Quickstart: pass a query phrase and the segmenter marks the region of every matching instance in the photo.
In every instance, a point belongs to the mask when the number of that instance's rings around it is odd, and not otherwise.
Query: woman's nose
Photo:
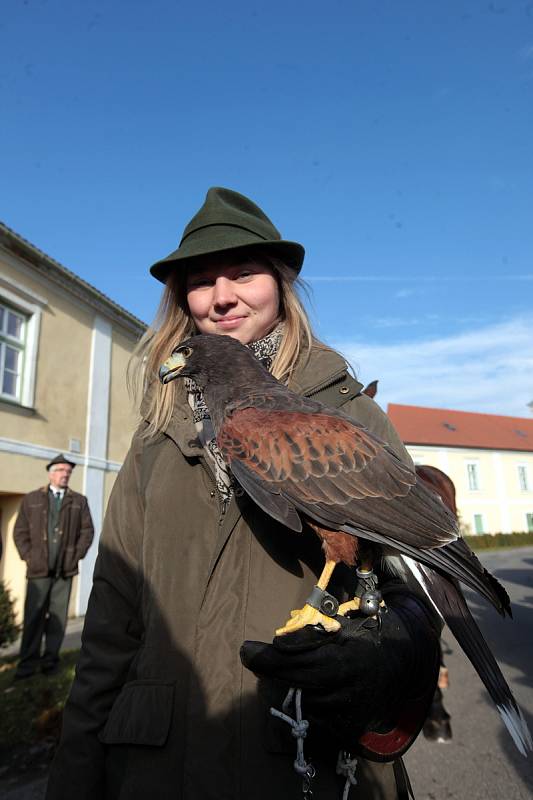
[[[214,290],[213,303],[217,306],[226,306],[236,302],[236,297],[232,281],[225,277],[221,276],[215,281]]]

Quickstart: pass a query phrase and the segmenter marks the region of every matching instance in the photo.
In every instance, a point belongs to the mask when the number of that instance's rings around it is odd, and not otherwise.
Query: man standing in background
[[[86,497],[67,488],[75,464],[60,454],[47,465],[49,485],[28,493],[24,498],[15,524],[14,539],[18,552],[27,565],[27,588],[24,611],[23,632],[19,659],[15,680],[29,678],[39,669],[46,674],[53,674],[58,671],[60,648],[64,637],[73,575],[78,573],[78,563],[85,555],[93,539],[94,529]],[[41,643],[44,634],[45,640],[44,652],[41,658]]]

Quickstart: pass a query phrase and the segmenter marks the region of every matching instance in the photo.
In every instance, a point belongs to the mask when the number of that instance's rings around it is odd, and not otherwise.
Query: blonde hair
[[[196,328],[189,311],[186,298],[187,268],[173,270],[167,281],[154,322],[149,328],[136,346],[128,365],[128,384],[137,406],[141,394],[145,394],[149,386],[153,389],[148,396],[145,417],[150,421],[142,436],[150,437],[166,428],[172,415],[179,381],[165,385],[160,384],[157,377],[160,366],[180,343],[196,333]],[[283,383],[288,382],[300,358],[308,359],[312,347],[329,349],[314,337],[309,319],[298,293],[298,289],[308,292],[306,285],[284,262],[259,251],[244,251],[238,259],[269,266],[273,271],[278,283],[280,300],[280,318],[285,324],[284,335],[272,366],[272,374]]]

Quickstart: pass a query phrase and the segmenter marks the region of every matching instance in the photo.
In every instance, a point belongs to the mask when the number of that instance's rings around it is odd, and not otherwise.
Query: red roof
[[[533,418],[510,417],[506,416],[394,404],[389,404],[387,411],[388,415],[403,441],[409,445],[436,445],[450,447],[461,447],[497,450],[533,451]]]

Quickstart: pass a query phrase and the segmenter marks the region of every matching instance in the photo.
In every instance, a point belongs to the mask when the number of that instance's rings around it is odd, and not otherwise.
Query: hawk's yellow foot
[[[348,612],[353,611],[358,611],[360,607],[360,598],[356,597],[351,600],[343,603],[339,605],[338,615],[345,616]]]
[[[353,599],[344,603],[340,604],[338,609],[337,614],[344,617],[347,613],[354,611],[359,611],[361,608],[361,598],[355,596]],[[385,608],[385,602],[381,599],[379,601],[379,608]],[[364,611],[363,609],[363,613],[365,613],[376,618],[376,614],[368,614],[368,610]]]
[[[291,618],[283,627],[276,630],[275,635],[280,636],[297,631],[303,628],[307,625],[322,625],[327,632],[334,632],[340,629],[340,623],[331,617],[328,616],[306,603],[303,608],[291,611]]]

